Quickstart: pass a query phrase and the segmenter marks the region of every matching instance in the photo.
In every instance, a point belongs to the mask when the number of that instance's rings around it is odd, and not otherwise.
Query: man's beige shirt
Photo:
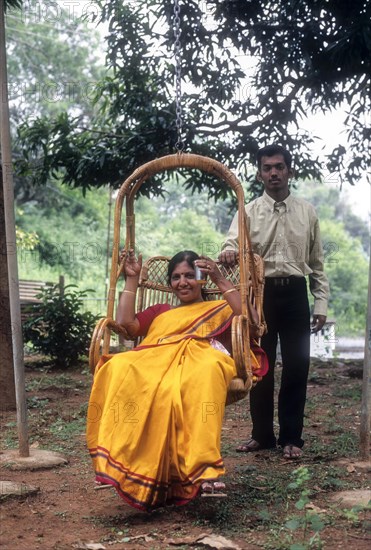
[[[329,292],[329,286],[327,278],[324,272],[324,256],[320,233],[318,217],[314,208],[310,203],[294,197],[290,194],[283,202],[276,203],[265,191],[262,196],[245,206],[253,250],[265,259],[265,277],[304,276],[309,276],[309,286],[314,299],[314,315],[326,315]],[[231,225],[222,250],[238,249],[238,218],[236,213]]]

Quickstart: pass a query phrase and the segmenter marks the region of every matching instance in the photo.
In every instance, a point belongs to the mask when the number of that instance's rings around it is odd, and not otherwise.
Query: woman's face
[[[181,302],[187,304],[203,301],[201,293],[201,285],[196,281],[194,268],[189,265],[187,261],[182,261],[176,265],[172,273],[170,281],[171,288],[173,289],[174,293]]]

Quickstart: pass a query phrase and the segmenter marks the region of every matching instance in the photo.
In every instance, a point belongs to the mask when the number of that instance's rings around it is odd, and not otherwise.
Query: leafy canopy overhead
[[[5,10],[12,8],[20,9],[22,6],[22,0],[4,0],[4,6]]]
[[[85,21],[64,7],[64,2],[60,6],[47,0],[30,0],[24,3],[21,10],[11,10],[7,13],[6,24],[8,83],[12,125],[16,125],[21,121],[43,115],[50,117],[65,111],[84,117],[89,121],[91,117],[91,87],[105,74],[99,57],[100,37],[97,31],[88,27]]]
[[[259,147],[276,141],[290,148],[300,177],[319,176],[322,170],[338,171],[343,180],[355,183],[367,166],[370,131],[365,124],[369,105],[369,76],[371,72],[371,4],[366,0],[276,0],[206,0],[202,2],[180,1],[180,43],[182,86],[182,138],[186,151],[212,156],[238,170],[242,177],[246,175]],[[101,81],[95,97],[102,107],[87,129],[82,127],[79,119],[62,115],[55,123],[43,118],[32,125],[24,125],[19,132],[25,157],[31,163],[35,179],[44,183],[50,175],[62,171],[65,183],[85,188],[109,183],[117,187],[135,167],[158,156],[174,152],[178,136],[175,122],[174,3],[162,0],[109,1],[98,0],[102,20],[108,22],[108,63],[114,74]],[[339,107],[347,109],[345,125],[347,143],[334,143],[326,168],[311,153],[314,137],[301,128],[302,120],[308,113],[325,112]],[[200,188],[207,180],[205,176],[194,175],[188,181],[189,186]],[[213,194],[223,196],[224,190],[213,181]]]
[[[92,103],[97,83],[107,72],[99,55],[101,40],[98,32],[90,26],[64,3],[59,4],[45,0],[29,0],[22,3],[21,10],[8,10],[6,18],[7,61],[10,119],[11,129],[13,136],[24,121],[28,121],[29,125],[38,128],[38,116],[50,121],[62,113],[77,117],[82,125],[89,125],[94,109]],[[45,198],[45,189],[35,186],[32,176],[28,177],[28,165],[21,175],[15,174],[15,195],[18,205],[33,200],[43,202]],[[19,168],[23,165],[24,155],[19,143],[13,143],[13,156],[16,160]],[[45,166],[45,176],[51,185],[47,166]]]

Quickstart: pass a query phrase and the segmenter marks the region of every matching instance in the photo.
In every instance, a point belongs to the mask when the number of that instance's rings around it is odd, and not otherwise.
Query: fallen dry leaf
[[[146,542],[151,542],[155,540],[154,537],[147,534],[144,534],[140,535],[132,536],[124,537],[124,538],[109,542],[110,545],[120,543],[126,543],[131,542],[135,540],[142,539]]]
[[[106,550],[106,547],[99,543],[76,543],[71,546],[77,550]]]
[[[240,547],[224,537],[220,535],[209,534],[211,535],[205,535],[197,539],[197,543],[208,547],[217,549],[222,550],[240,550]]]
[[[312,503],[311,502],[305,505],[305,509],[310,510],[318,514],[322,513],[324,514],[328,511],[324,509],[322,509],[318,507]]]
[[[180,539],[170,539],[165,542],[171,545],[178,546],[187,545],[189,546],[202,545],[209,548],[214,548],[220,550],[240,550],[240,547],[231,541],[222,536],[218,535],[203,533],[195,537],[187,537]]]

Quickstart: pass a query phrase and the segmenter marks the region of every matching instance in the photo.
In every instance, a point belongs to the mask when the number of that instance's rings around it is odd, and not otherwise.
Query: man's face
[[[263,182],[265,190],[268,195],[280,193],[282,194],[288,193],[288,183],[289,179],[293,174],[292,170],[287,167],[283,155],[279,154],[271,156],[263,156],[261,160],[261,165],[257,174],[258,180]]]

